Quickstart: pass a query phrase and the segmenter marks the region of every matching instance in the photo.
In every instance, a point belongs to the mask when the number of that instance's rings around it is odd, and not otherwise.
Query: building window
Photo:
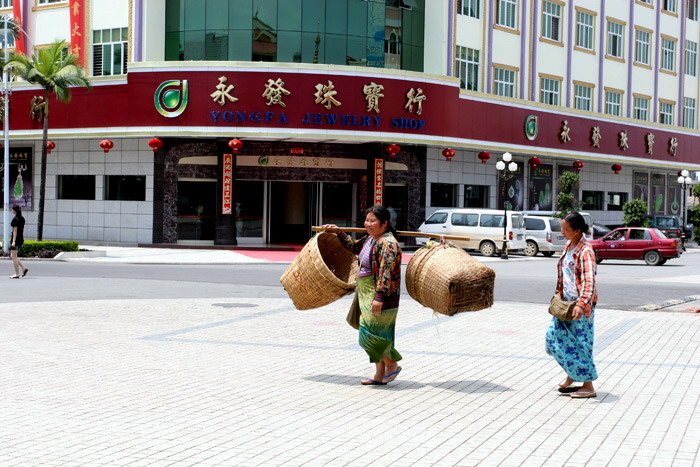
[[[634,97],[634,118],[640,120],[647,121],[648,119],[649,103],[650,99],[643,97]]]
[[[614,91],[606,91],[605,96],[606,96],[605,107],[605,113],[610,115],[621,116],[621,109],[622,93]]]
[[[651,33],[647,31],[637,29],[635,32],[635,62],[646,65],[650,65],[650,53],[651,37]]]
[[[661,69],[664,70],[673,72],[675,69],[675,48],[676,42],[671,39],[662,37],[662,48]]]
[[[603,210],[604,200],[604,192],[600,191],[588,191],[584,190],[582,193],[582,206],[583,210]]]
[[[458,189],[459,185],[454,184],[436,183],[431,183],[430,194],[431,198],[430,207],[457,207]]]
[[[145,201],[146,193],[146,176],[133,176],[115,175],[115,176],[105,176],[105,200],[124,201]]]
[[[485,185],[465,185],[464,198],[464,207],[473,208],[487,208],[489,199],[489,186]]]
[[[662,9],[669,12],[674,13],[676,13],[677,9],[677,0],[662,0]]]
[[[68,3],[68,0],[39,0],[38,3],[40,5],[44,5],[58,3]]]
[[[687,128],[695,128],[695,119],[696,99],[692,98],[685,97],[683,103],[683,126]]]
[[[11,8],[13,5],[13,0],[1,0],[0,3],[0,8]]]
[[[559,105],[559,95],[560,81],[556,79],[546,78],[541,78],[540,98],[540,102],[543,103],[553,105]]]
[[[95,175],[57,175],[57,199],[84,200],[95,200]]]
[[[458,12],[463,15],[478,19],[479,17],[479,8],[480,0],[459,0]]]
[[[685,63],[685,74],[691,76],[696,76],[697,74],[698,43],[692,41],[686,40]]]
[[[673,125],[673,118],[674,104],[669,102],[662,101],[660,104],[660,109],[659,122],[663,124]]]
[[[622,24],[612,21],[608,21],[608,32],[607,55],[617,58],[622,58],[623,42],[623,33],[624,27]]]
[[[579,110],[592,111],[592,87],[584,85],[575,84],[574,90],[575,92],[575,96],[574,107]]]
[[[512,29],[516,29],[517,0],[497,0],[497,9],[496,16],[498,25]]]
[[[548,39],[555,41],[560,41],[561,33],[560,35],[561,19],[561,5],[548,1],[543,1],[542,24],[542,37]]]
[[[476,91],[478,91],[479,75],[479,51],[473,49],[460,46],[457,46],[456,73],[460,80],[460,86],[465,89]]]
[[[624,192],[608,192],[607,210],[612,211],[622,211],[622,206],[627,202],[628,194]]]
[[[119,28],[99,30],[93,31],[93,76],[123,75],[127,73],[128,47],[128,28]]]
[[[495,67],[494,70],[494,94],[496,95],[510,97],[515,97],[515,71],[507,69]]]
[[[588,50],[593,50],[594,38],[594,15],[585,12],[579,11],[577,13],[577,27],[576,46]]]

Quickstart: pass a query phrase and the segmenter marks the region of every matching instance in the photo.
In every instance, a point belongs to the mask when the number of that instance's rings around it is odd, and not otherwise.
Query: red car
[[[603,237],[590,242],[596,254],[598,264],[606,259],[643,260],[650,266],[663,265],[668,259],[680,257],[682,253],[682,247],[680,239],[669,239],[659,230],[655,228],[628,227],[616,229]]]

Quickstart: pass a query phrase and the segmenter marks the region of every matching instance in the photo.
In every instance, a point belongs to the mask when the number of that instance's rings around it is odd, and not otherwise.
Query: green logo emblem
[[[264,166],[268,165],[269,160],[268,157],[269,156],[260,156],[258,159],[258,163],[260,166]]]
[[[537,136],[538,132],[538,117],[533,115],[526,117],[524,131],[525,129],[525,134],[528,140],[535,140]]]
[[[183,113],[187,106],[188,100],[188,80],[168,80],[159,85],[154,95],[154,104],[157,111],[162,115],[168,118],[173,118],[177,117]]]

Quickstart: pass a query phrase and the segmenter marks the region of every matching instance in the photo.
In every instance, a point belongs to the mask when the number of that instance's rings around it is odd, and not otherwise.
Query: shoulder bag
[[[573,320],[573,310],[576,305],[576,301],[564,301],[561,297],[560,293],[556,292],[553,296],[550,303],[548,310],[551,315],[563,321],[569,321]]]

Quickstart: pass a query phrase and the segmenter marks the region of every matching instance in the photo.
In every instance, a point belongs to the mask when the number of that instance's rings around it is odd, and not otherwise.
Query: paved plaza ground
[[[288,299],[239,298],[226,300],[148,300],[0,303],[0,359],[3,363],[2,376],[0,459],[1,465],[382,465],[568,465],[659,465],[690,466],[700,464],[700,351],[700,318],[696,313],[636,312],[598,309],[596,313],[596,359],[600,375],[597,399],[574,400],[553,390],[564,374],[544,350],[544,335],[550,319],[544,305],[503,302],[488,310],[451,317],[436,316],[410,299],[403,299],[398,321],[397,347],[404,356],[400,377],[388,386],[364,387],[358,381],[372,374],[372,366],[356,343],[358,334],[343,321],[350,302],[348,297],[318,310],[296,311]]]

